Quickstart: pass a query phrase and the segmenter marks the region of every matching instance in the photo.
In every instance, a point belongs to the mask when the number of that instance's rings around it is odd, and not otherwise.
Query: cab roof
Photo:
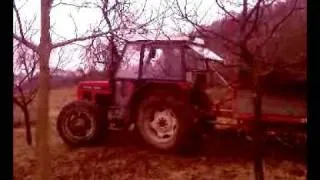
[[[190,48],[204,57],[206,57],[206,58],[218,61],[223,61],[223,59],[214,52],[208,48],[203,44],[188,40],[138,40],[134,41],[129,41],[128,44],[133,44],[153,45],[173,46],[185,46]]]

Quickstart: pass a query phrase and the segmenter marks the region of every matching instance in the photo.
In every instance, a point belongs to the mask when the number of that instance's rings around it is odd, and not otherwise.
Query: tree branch
[[[179,14],[183,19],[189,23],[194,27],[195,27],[196,31],[197,32],[203,35],[204,36],[208,37],[208,34],[205,34],[205,32],[211,34],[224,40],[231,44],[235,44],[235,42],[228,38],[212,30],[208,30],[203,27],[190,19],[187,15],[188,14],[183,13],[183,12],[179,4],[178,0],[176,0],[176,5],[179,12]]]
[[[17,96],[13,96],[13,102],[21,108],[23,107],[23,104],[18,100]]]
[[[261,4],[262,0],[258,0],[258,1],[255,6],[253,10],[250,12],[254,12],[255,10],[255,18],[253,23],[249,31],[245,36],[244,40],[248,40],[251,36],[254,31],[258,28],[259,24],[258,25],[259,20],[259,16],[261,8]],[[249,21],[249,18],[251,17],[246,18],[247,21]]]
[[[238,19],[227,10],[226,9],[224,5],[222,4],[221,4],[220,0],[215,0],[217,5],[219,6],[219,8],[223,10],[227,15],[231,17],[232,20],[238,23],[240,22]]]
[[[20,42],[34,51],[38,53],[38,50],[36,45],[29,41],[25,39],[25,38],[22,25],[21,18],[18,10],[16,6],[14,0],[13,2],[13,8],[15,12],[19,27],[20,37],[14,33],[13,35],[14,39],[15,39]]]
[[[13,8],[15,12],[19,27],[20,37],[21,35],[22,39],[25,39],[23,31],[22,24],[19,12],[16,6],[14,0],[13,3]]]
[[[83,41],[94,38],[102,36],[108,34],[108,32],[102,32],[104,33],[99,33],[89,36],[82,37],[70,39],[62,42],[55,43],[52,45],[52,49],[64,46],[70,44],[74,43],[75,42]]]
[[[81,8],[91,8],[93,7],[89,5],[93,5],[91,4],[93,3],[85,2],[81,4],[77,4],[62,2],[62,0],[59,0],[61,1],[57,3],[52,5],[52,8],[54,8],[60,5],[73,7],[76,8],[80,9]]]
[[[18,36],[19,35],[13,34],[13,38],[22,43],[26,46],[34,51],[34,52],[39,53],[38,48],[38,46],[34,44],[31,42],[30,42],[23,38]]]

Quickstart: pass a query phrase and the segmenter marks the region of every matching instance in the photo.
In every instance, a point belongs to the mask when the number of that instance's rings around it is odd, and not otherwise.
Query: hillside
[[[297,8],[289,18],[285,20],[268,43],[264,46],[265,60],[270,63],[274,63],[274,71],[266,78],[268,82],[272,82],[278,85],[287,83],[292,84],[292,83],[303,84],[300,86],[305,86],[306,80],[306,0],[298,0]],[[220,21],[213,22],[210,26],[204,27],[205,31],[194,32],[195,35],[204,39],[207,46],[221,56],[225,58],[227,62],[232,64],[237,63],[238,57],[233,54],[234,51],[237,51],[236,47],[229,44],[219,36],[227,37],[227,39],[236,40],[240,28],[238,23],[229,18],[225,18]],[[262,19],[263,23],[267,23],[269,27],[272,27],[279,22],[290,12],[292,6],[290,6],[295,0],[287,0],[289,1],[279,3],[271,7],[264,7],[265,9]],[[263,40],[269,35],[263,27],[260,27],[259,32],[253,34],[253,36],[249,42],[249,48],[254,49]],[[213,31],[221,36],[213,35],[212,31]],[[239,14],[234,16],[239,18]]]

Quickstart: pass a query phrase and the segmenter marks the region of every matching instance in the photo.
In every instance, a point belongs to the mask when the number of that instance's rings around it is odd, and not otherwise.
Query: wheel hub
[[[177,119],[171,109],[166,109],[161,111],[157,111],[154,113],[154,117],[150,123],[150,126],[151,128],[154,132],[156,136],[156,137],[159,141],[166,140],[170,140],[174,135],[176,131],[177,127]]]
[[[75,122],[73,122],[73,126],[79,128],[85,128],[85,120],[82,118],[78,118],[80,119],[76,119],[72,120]]]
[[[85,131],[87,129],[86,124],[86,120],[82,118],[76,118],[72,119],[69,125],[70,126],[70,130],[73,132],[81,131]]]
[[[92,122],[93,122],[87,114],[83,112],[76,112],[78,113],[73,113],[67,121],[67,125],[66,129],[69,135],[70,135],[76,138],[82,138],[87,136],[91,133],[92,127]]]

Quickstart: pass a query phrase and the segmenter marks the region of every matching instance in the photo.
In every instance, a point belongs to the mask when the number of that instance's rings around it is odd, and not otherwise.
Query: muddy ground
[[[179,179],[183,180],[194,179],[254,179],[252,160],[252,152],[251,143],[239,137],[209,137],[203,140],[202,144],[197,153],[181,155],[166,154],[154,151],[145,146],[139,139],[131,133],[114,132],[110,134],[106,140],[102,145],[94,147],[74,149],[69,148],[62,142],[58,136],[52,136],[51,147],[51,155],[52,162],[51,166],[53,179],[72,179],[82,180],[92,179],[101,180],[107,179]],[[264,163],[265,179],[306,179],[306,172],[305,153],[300,150],[276,145],[266,148]],[[33,179],[35,164],[34,147],[29,147],[26,143],[23,129],[16,129],[14,132],[14,179]]]
[[[253,154],[252,143],[244,138],[223,133],[215,134],[211,137],[206,138],[202,141],[197,153],[182,155],[176,154],[176,155],[157,152],[146,147],[138,136],[134,133],[113,132],[109,134],[101,145],[95,147],[74,149],[68,148],[62,141],[55,130],[55,119],[62,106],[75,98],[75,88],[67,89],[55,90],[51,93],[50,104],[50,117],[51,133],[50,145],[52,178],[59,180],[95,180],[124,179],[136,180],[151,179],[179,179],[183,180],[200,179],[225,179],[229,180],[236,179],[254,179],[252,159]],[[265,149],[264,165],[265,179],[286,179],[295,180],[306,179],[306,164],[305,159],[306,155],[305,150],[295,148],[291,148],[277,144],[268,144]],[[25,131],[23,127],[18,128],[14,128],[14,147],[13,151],[14,179],[19,180],[33,179],[35,170],[35,163],[34,146],[28,146],[25,139]],[[14,115],[19,115],[16,111]]]

